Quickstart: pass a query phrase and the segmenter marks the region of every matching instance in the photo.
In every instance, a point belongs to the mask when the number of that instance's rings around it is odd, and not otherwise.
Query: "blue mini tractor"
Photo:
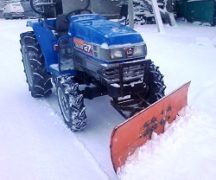
[[[163,76],[151,60],[145,58],[147,54],[147,50],[146,45],[140,34],[128,27],[112,21],[107,20],[103,17],[93,13],[89,9],[90,1],[86,1],[88,5],[82,9],[74,10],[65,14],[60,14],[56,11],[61,3],[57,0],[29,0],[33,10],[41,15],[41,19],[28,21],[27,26],[31,27],[33,31],[24,32],[20,36],[22,59],[29,89],[32,96],[36,98],[49,96],[54,88],[56,90],[59,106],[64,120],[67,126],[73,131],[79,131],[86,127],[87,123],[87,119],[84,102],[84,98],[93,99],[98,96],[109,95],[114,108],[127,118],[140,111],[164,96],[165,86],[163,80]]]

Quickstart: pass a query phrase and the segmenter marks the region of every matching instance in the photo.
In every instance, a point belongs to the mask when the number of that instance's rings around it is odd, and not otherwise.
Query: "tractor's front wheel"
[[[57,90],[58,103],[65,123],[72,131],[78,131],[82,130],[86,127],[87,123],[87,119],[85,109],[83,98],[83,95],[79,93],[79,88],[78,90],[79,85],[76,83],[74,83],[71,77],[62,77],[58,79]]]
[[[159,70],[159,67],[155,66],[153,62],[151,60],[150,63],[148,67],[148,72],[146,72],[145,76],[147,77],[146,82],[146,88],[147,90],[144,96],[145,96],[145,100],[150,104],[154,103],[155,102],[165,96],[165,89],[166,87],[163,80],[163,76]]]
[[[32,97],[45,97],[51,94],[52,83],[51,82],[51,75],[47,72],[45,68],[44,59],[42,54],[38,43],[35,37],[33,32],[25,32],[20,35],[21,39],[20,40],[22,57],[22,61],[24,66],[24,71],[26,76],[26,80],[28,84],[30,93],[31,92]]]

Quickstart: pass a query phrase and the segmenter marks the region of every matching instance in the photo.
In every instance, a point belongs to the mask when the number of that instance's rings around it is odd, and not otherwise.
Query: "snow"
[[[50,67],[51,68],[57,71],[59,70],[59,65],[57,64],[54,64],[50,65]]]
[[[116,88],[120,87],[120,85],[116,83],[111,84],[112,87],[116,87]]]
[[[109,49],[109,47],[107,43],[102,43],[101,46],[101,48],[105,49]]]
[[[214,179],[216,174],[215,169],[215,164],[216,160],[215,156],[216,146],[215,142],[216,136],[215,132],[216,126],[215,120],[210,117],[204,113],[198,111],[193,109],[188,108],[181,114],[185,117],[180,117],[168,128],[166,132],[160,136],[155,137],[144,146],[139,149],[132,157],[130,157],[127,164],[124,168],[123,172],[121,172],[121,179],[127,180],[136,179],[158,179],[159,176],[161,180],[162,179],[209,179]],[[143,172],[137,174],[136,172]]]
[[[211,27],[185,23],[178,23],[175,27],[165,26],[165,34],[159,34],[155,25],[136,26],[137,30],[142,33],[148,48],[148,58],[152,58],[163,74],[167,88],[166,93],[170,92],[185,82],[191,80],[191,86],[189,92],[189,106],[182,113],[175,123],[169,126],[164,134],[156,136],[144,146],[137,150],[134,156],[129,158],[126,166],[122,168],[117,177],[113,170],[109,153],[110,136],[113,128],[124,119],[111,107],[109,97],[100,97],[92,101],[86,100],[87,114],[90,123],[85,131],[73,134],[64,124],[57,103],[55,93],[47,99],[35,99],[30,96],[25,81],[19,48],[19,34],[29,29],[25,27],[25,20],[0,20],[0,29],[1,49],[0,53],[1,61],[0,82],[1,86],[0,95],[0,180],[21,180],[26,179],[41,180],[78,179],[82,180],[91,179],[116,179],[129,180],[146,179],[150,180],[159,179],[173,180],[182,179],[206,179],[211,180],[215,179],[216,153],[216,94],[216,70],[216,27]]]

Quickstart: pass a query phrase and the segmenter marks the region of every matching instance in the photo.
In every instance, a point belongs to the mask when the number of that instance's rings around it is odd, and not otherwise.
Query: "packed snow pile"
[[[199,179],[205,180],[209,180],[216,176],[215,166],[216,162],[215,154],[216,150],[216,121],[206,114],[197,110],[188,108],[181,112],[180,116],[168,127],[165,133],[158,136],[154,134],[152,139],[134,153],[128,160],[125,166],[120,170],[119,174],[120,180],[136,180],[141,179],[156,180],[160,179],[165,180]],[[195,170],[198,173],[194,173]]]

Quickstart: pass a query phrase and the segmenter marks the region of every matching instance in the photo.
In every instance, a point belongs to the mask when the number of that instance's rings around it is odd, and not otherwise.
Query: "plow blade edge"
[[[166,122],[171,123],[176,119],[176,116],[181,109],[187,105],[187,98],[188,90],[190,83],[190,81],[176,90],[148,107],[127,120],[118,126],[114,128],[112,134],[110,147],[111,153],[111,157],[113,166],[116,173],[119,168],[126,163],[127,157],[133,154],[135,150],[147,142],[151,137],[153,132],[160,134],[164,132],[164,127]]]

